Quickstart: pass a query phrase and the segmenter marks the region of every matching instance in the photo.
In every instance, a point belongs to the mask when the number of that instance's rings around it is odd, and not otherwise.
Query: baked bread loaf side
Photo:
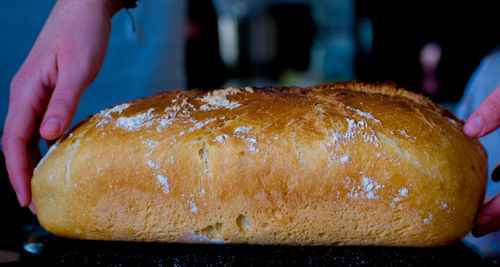
[[[199,90],[167,92],[112,107],[94,115],[79,124],[52,146],[35,170],[32,182],[32,191],[39,221],[46,230],[62,237],[89,239],[139,241],[333,245],[438,246],[458,241],[470,231],[484,196],[486,181],[486,152],[477,140],[468,139],[462,132],[463,123],[451,113],[422,96],[397,88],[392,84],[367,84],[359,82],[342,82],[306,88],[230,88],[204,92]]]

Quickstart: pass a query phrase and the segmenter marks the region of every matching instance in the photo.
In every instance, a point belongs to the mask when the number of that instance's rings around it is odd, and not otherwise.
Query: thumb
[[[500,87],[499,87],[489,95],[471,115],[464,126],[464,133],[470,137],[475,138],[481,137],[486,135],[495,130],[500,126]]]
[[[69,127],[76,111],[79,101],[87,85],[88,85],[82,77],[86,76],[74,71],[73,73],[60,73],[57,83],[51,97],[45,114],[40,127],[40,135],[47,140],[52,140],[56,139],[63,134],[65,130]]]

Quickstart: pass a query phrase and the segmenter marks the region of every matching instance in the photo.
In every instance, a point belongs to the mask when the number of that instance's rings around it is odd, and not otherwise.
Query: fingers
[[[471,115],[464,126],[464,133],[472,138],[478,138],[484,136],[497,129],[500,125],[500,87],[499,87],[488,96],[481,104]]]
[[[61,71],[58,77],[55,88],[53,92],[40,128],[40,135],[47,140],[54,140],[61,136],[71,123],[77,108],[79,101],[84,90],[88,84],[88,75],[83,71],[73,68],[67,72]]]
[[[500,230],[500,196],[496,196],[496,197],[489,201],[481,210],[479,214],[476,222],[476,226],[472,232],[474,236],[479,237],[483,236],[491,232],[495,231]]]
[[[22,100],[20,96],[14,96],[14,100],[10,101],[9,108],[5,124],[4,134],[2,138],[2,147],[4,151],[7,169],[10,181],[16,193],[20,205],[24,207],[28,205],[31,201],[30,184],[29,182],[32,175],[32,164],[33,160],[28,145],[33,138],[33,132],[36,119],[36,113],[30,104],[26,105],[26,102]],[[18,90],[15,87],[10,90]]]
[[[86,85],[86,79],[89,75],[84,75],[77,71],[65,73],[59,73],[56,87],[51,96],[47,94],[40,80],[35,78],[24,79],[20,82],[13,83],[8,114],[6,119],[4,135],[2,139],[2,146],[5,152],[7,169],[11,183],[17,195],[18,200],[21,206],[26,207],[31,203],[30,180],[35,166],[40,158],[40,152],[38,146],[37,122],[47,107],[42,124],[40,133],[44,138],[52,140],[60,136],[70,124],[76,110],[77,104]],[[51,122],[58,121],[55,130]],[[33,213],[35,208],[30,207]]]
[[[10,181],[16,193],[18,201],[22,207],[26,207],[31,199],[29,184],[29,180],[31,176],[31,171],[28,165],[27,153],[24,140],[17,138],[8,136],[6,131],[2,141],[2,146],[5,152],[6,157],[5,159]]]

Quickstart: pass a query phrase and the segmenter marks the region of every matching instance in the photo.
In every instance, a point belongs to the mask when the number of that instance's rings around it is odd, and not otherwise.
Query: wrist
[[[114,14],[115,14],[123,8],[123,0],[101,0],[104,4],[106,9],[110,16],[110,18],[114,16]]]
[[[76,1],[93,7],[96,11],[101,12],[106,15],[110,18],[114,16],[117,12],[123,8],[123,0],[87,0],[83,1],[81,0],[76,0]]]

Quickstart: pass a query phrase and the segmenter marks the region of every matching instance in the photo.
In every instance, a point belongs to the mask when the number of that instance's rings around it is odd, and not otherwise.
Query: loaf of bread
[[[359,82],[342,82],[306,88],[226,88],[207,92],[199,90],[167,92],[108,108],[80,123],[53,145],[34,171],[32,190],[39,223],[47,230],[58,236],[83,239],[200,243],[240,243],[263,244],[325,245],[437,246],[456,242],[466,235],[474,225],[475,216],[483,200],[487,178],[486,153],[477,140],[468,139],[462,132],[463,123],[451,113],[422,96],[397,88],[392,84],[367,84]]]

